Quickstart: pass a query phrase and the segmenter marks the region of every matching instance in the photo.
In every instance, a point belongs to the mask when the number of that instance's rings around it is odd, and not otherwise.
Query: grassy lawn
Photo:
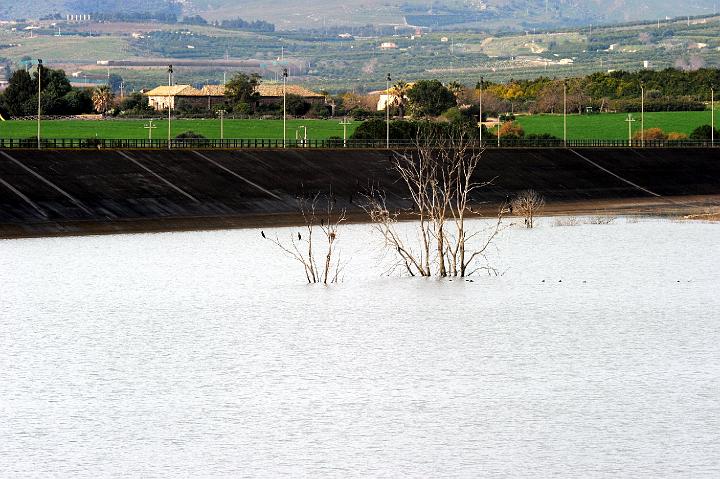
[[[568,133],[568,139],[627,139],[628,135],[627,114],[621,113],[612,113],[608,114],[582,115],[568,115],[567,123]],[[697,127],[711,122],[711,111],[694,111],[692,112],[654,112],[645,114],[645,129],[658,127],[667,132],[678,132],[688,134]],[[527,134],[536,134],[549,133],[559,138],[563,137],[563,115],[532,115],[517,117],[517,121],[521,124]],[[640,113],[633,113],[633,117],[637,120],[632,124],[633,132],[640,131]]]
[[[100,121],[84,120],[48,120],[42,122],[42,136],[46,138],[91,138],[95,137],[110,139],[140,139],[148,137],[148,130],[143,127],[148,124],[148,120],[104,120]],[[283,120],[224,120],[224,138],[275,138],[282,139]],[[295,119],[287,121],[287,138],[294,139],[297,131],[302,136],[301,124],[306,126],[308,139],[325,139],[333,136],[343,138],[343,127],[339,124],[340,120],[315,120]],[[220,138],[220,119],[198,119],[196,120],[175,120],[171,122],[172,136],[191,130],[208,138]],[[36,121],[0,121],[0,138],[30,138],[36,136]],[[153,120],[153,125],[158,127],[153,132],[153,138],[167,138],[167,120]],[[347,127],[348,137],[353,132],[360,122],[354,122]]]

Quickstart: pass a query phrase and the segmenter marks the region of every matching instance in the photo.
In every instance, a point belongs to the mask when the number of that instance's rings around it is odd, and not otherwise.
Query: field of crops
[[[149,138],[148,120],[104,120],[100,121],[82,120],[44,120],[41,125],[43,138],[75,138],[136,139]],[[224,138],[282,138],[282,120],[224,120]],[[339,120],[287,120],[287,138],[294,139],[296,134],[303,135],[302,125],[307,128],[307,139],[325,139],[331,137],[343,138],[343,128]],[[195,120],[172,120],[171,125],[171,135],[174,137],[184,132],[193,131],[207,138],[220,138],[220,121],[216,119],[197,119]],[[32,120],[0,122],[0,138],[33,138],[37,133],[37,124]],[[153,120],[152,138],[167,138],[167,120]],[[360,122],[354,122],[347,127],[348,136],[353,132]]]
[[[628,129],[627,114],[616,114],[569,115],[567,120],[568,130],[568,139],[628,139]],[[694,111],[692,112],[654,112],[645,114],[645,129],[654,128],[659,128],[666,132],[676,132],[688,134],[698,126],[711,123],[711,111]],[[521,116],[516,119],[522,126],[526,134],[538,134],[549,133],[559,138],[563,137],[563,115],[533,115],[531,116]],[[633,133],[641,129],[640,113],[632,113],[633,118],[637,120],[631,124]]]

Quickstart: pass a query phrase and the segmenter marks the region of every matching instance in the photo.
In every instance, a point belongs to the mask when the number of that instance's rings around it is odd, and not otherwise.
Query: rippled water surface
[[[425,280],[382,276],[388,265],[367,225],[347,226],[340,238],[347,265],[343,283],[329,287],[305,285],[301,270],[252,230],[0,241],[0,477],[437,477],[720,477],[720,225],[655,221],[557,227],[549,219],[533,231],[510,228],[503,233],[491,260],[502,276],[477,276],[473,282]]]

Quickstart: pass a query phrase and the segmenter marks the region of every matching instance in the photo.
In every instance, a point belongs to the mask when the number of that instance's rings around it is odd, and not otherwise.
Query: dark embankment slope
[[[195,151],[111,150],[64,151],[9,150],[0,152],[0,237],[106,232],[204,228],[250,225],[260,217],[266,222],[297,212],[296,196],[332,188],[339,206],[358,211],[362,193],[371,183],[385,189],[392,206],[406,206],[404,188],[391,169],[389,152],[381,150],[292,150]],[[497,204],[517,191],[533,188],[543,193],[548,203],[597,201],[617,199],[678,197],[690,195],[720,195],[720,149],[576,149],[505,149],[486,151],[477,173],[477,180],[495,179],[493,184],[479,191],[473,200],[477,203]]]

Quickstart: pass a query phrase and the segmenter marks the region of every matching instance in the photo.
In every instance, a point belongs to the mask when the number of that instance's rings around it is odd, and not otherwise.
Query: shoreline
[[[0,239],[46,238],[59,237],[180,232],[298,226],[303,223],[299,212],[237,215],[142,218],[119,219],[106,221],[92,220],[67,220],[17,224],[11,223],[0,224]],[[546,204],[540,215],[544,217],[565,216],[632,216],[673,217],[686,220],[720,221],[720,195],[696,195],[655,198],[634,198],[557,202]],[[359,209],[347,212],[347,224],[369,223],[368,215]],[[495,217],[500,205],[481,204],[474,208],[480,213],[479,217]],[[401,215],[401,220],[412,220],[412,215]]]

